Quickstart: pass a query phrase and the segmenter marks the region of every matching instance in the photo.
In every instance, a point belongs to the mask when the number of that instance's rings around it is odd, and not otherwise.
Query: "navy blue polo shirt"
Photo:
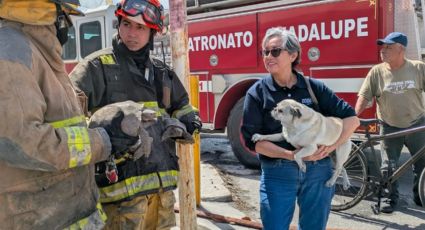
[[[271,116],[271,112],[276,105],[281,101],[285,99],[292,99],[297,101],[314,109],[313,102],[308,91],[303,75],[296,73],[297,79],[297,83],[292,88],[282,87],[278,85],[270,75],[256,82],[247,92],[244,103],[243,118],[243,123],[241,129],[246,145],[251,150],[255,151],[255,145],[251,140],[252,135],[256,133],[263,134],[270,134],[281,133],[282,129],[281,123]],[[348,103],[337,97],[333,91],[326,86],[322,82],[315,79],[310,79],[312,89],[318,101],[320,113],[326,116],[330,116],[337,117],[342,119],[356,115],[354,110]],[[275,142],[275,144],[289,150],[294,150],[295,148],[285,141]],[[260,158],[269,158],[260,154]]]

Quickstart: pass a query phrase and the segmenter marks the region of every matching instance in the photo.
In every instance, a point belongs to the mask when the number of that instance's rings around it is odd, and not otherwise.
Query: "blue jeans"
[[[388,139],[383,140],[381,143],[381,156],[382,162],[381,169],[385,169],[388,168],[390,163],[396,168],[399,166],[399,160],[403,146],[404,144],[408,149],[412,156],[419,150],[424,146],[425,136],[425,131],[421,131],[407,135],[407,136]],[[419,200],[418,190],[419,178],[422,171],[425,167],[425,157],[423,157],[415,163],[413,167],[414,180],[413,183],[413,191],[414,199]],[[425,117],[423,117],[410,127],[406,128],[399,128],[391,126],[387,124],[383,124],[380,130],[380,134],[387,134],[404,130],[411,128],[425,125]],[[398,200],[399,196],[398,187],[398,182],[393,183],[389,198],[391,199]]]
[[[325,182],[332,176],[332,163],[329,157],[319,161],[313,162],[305,162],[307,166],[306,174],[300,171],[296,162],[282,159],[272,160],[261,160],[261,166],[262,170],[260,186],[260,209],[262,222],[265,230],[284,229],[289,229],[290,224],[293,217],[296,200],[299,207],[299,223],[298,228],[304,230],[316,230],[325,229],[330,211],[332,198],[335,190],[334,187],[326,187]]]

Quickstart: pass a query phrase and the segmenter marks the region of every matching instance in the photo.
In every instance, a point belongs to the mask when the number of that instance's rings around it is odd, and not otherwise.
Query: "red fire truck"
[[[295,0],[261,1],[203,1],[188,1],[188,18],[190,71],[194,75],[199,76],[199,88],[200,114],[203,121],[210,130],[226,131],[235,154],[242,164],[248,167],[258,167],[259,164],[255,154],[245,148],[239,130],[241,122],[244,96],[248,88],[257,80],[268,75],[263,65],[260,53],[262,38],[268,28],[279,26],[295,32],[301,43],[302,51],[300,70],[305,75],[322,80],[342,98],[354,106],[356,99],[356,95],[369,69],[380,61],[376,40],[393,31],[403,32],[409,36],[408,58],[420,59],[425,52],[420,44],[425,44],[424,27],[422,18],[423,12],[412,0],[325,0],[317,1]],[[70,42],[65,45],[64,56],[70,70],[82,58],[93,51],[110,45],[115,22],[113,14],[114,6],[105,6],[87,12],[85,18],[74,18],[75,28],[70,34]],[[153,53],[162,58],[161,44],[157,43]],[[366,117],[373,117],[375,111],[373,107],[362,115]],[[166,61],[170,60],[170,48],[165,48]],[[168,45],[167,36],[158,39]]]

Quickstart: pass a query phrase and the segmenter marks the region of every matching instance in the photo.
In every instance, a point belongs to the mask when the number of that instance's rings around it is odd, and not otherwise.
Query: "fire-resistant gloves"
[[[202,123],[198,112],[194,111],[193,111],[181,116],[179,119],[186,127],[187,132],[191,134],[192,135],[195,131],[195,130],[199,131],[202,127]]]
[[[99,127],[103,127],[107,132],[110,137],[112,148],[112,153],[116,159],[121,158],[124,154],[131,153],[133,160],[136,160],[145,154],[148,155],[151,149],[152,139],[146,131],[142,119],[143,115],[143,105],[130,101],[126,101],[108,105],[103,107],[95,112],[90,119],[89,124],[89,128]],[[148,109],[145,113],[147,117],[152,116]],[[145,119],[145,125],[149,125],[150,121]]]
[[[177,119],[173,118],[164,118],[163,121],[165,130],[162,134],[161,140],[164,141],[167,139],[171,139],[176,140],[183,143],[194,143],[194,139],[191,134],[187,132],[185,125]]]

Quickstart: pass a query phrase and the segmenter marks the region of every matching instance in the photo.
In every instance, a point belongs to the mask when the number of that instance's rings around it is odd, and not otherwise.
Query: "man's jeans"
[[[403,146],[405,144],[412,156],[424,145],[425,137],[425,131],[410,134],[406,136],[382,140],[381,145],[381,154],[382,164],[381,169],[388,169],[390,163],[391,161],[392,166],[396,168],[399,166],[399,160]],[[423,157],[414,164],[413,171],[414,174],[413,189],[414,198],[419,200],[418,191],[418,186],[420,174],[425,166],[425,157]],[[380,132],[382,134],[387,134],[404,130],[409,128],[401,128],[394,127],[386,124],[382,124]],[[392,185],[392,189],[390,195],[390,199],[398,200],[399,196],[398,187],[398,183],[397,181]],[[425,117],[424,117],[410,127],[411,128],[425,125]]]
[[[329,157],[319,161],[313,162],[305,162],[307,166],[307,170],[305,174],[300,170],[296,162],[282,159],[274,160],[261,160],[261,166],[262,170],[260,188],[261,219],[265,230],[284,229],[288,229],[292,219],[295,207],[296,200],[300,209],[299,214],[299,229],[306,230],[316,230],[325,229],[330,211],[331,202],[334,192],[334,187],[326,187],[325,182],[332,176],[332,163]]]

